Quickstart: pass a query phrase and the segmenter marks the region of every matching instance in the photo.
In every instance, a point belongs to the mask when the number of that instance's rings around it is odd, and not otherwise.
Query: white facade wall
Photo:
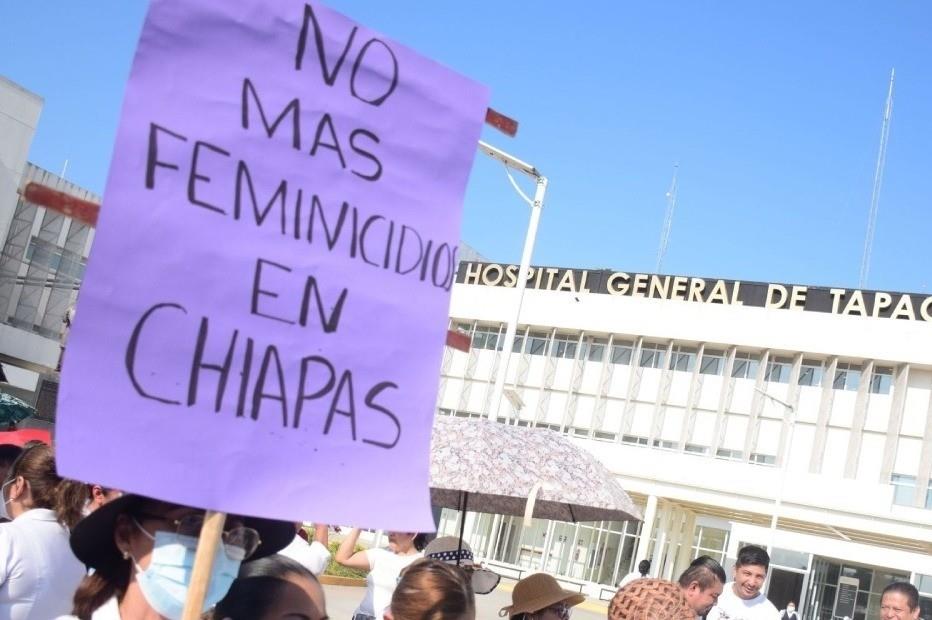
[[[735,524],[754,520],[765,531],[785,474],[780,517],[793,527],[778,527],[777,546],[794,551],[823,553],[837,559],[932,575],[932,492],[929,479],[932,463],[932,323],[927,322],[603,294],[527,289],[517,335],[545,337],[543,354],[513,353],[505,387],[517,393],[524,404],[517,413],[506,398],[497,414],[521,425],[547,427],[566,433],[601,460],[635,496],[657,497],[674,508]],[[480,416],[489,410],[493,381],[503,358],[499,351],[475,347],[468,354],[448,349],[437,404],[447,414]],[[475,334],[482,331],[503,335],[515,301],[513,288],[456,283],[451,300],[451,326]],[[785,469],[780,456],[791,432],[787,408],[757,392],[757,388],[792,406],[796,416]],[[743,354],[758,357],[760,365],[742,378],[732,375]],[[704,353],[723,356],[719,372],[705,375],[698,369]],[[612,344],[632,345],[628,363],[611,363]],[[671,355],[693,354],[692,367],[671,370]],[[814,362],[821,370],[822,379],[812,386],[800,378]],[[589,359],[584,343],[603,343],[606,352],[599,358]],[[556,344],[561,341],[578,343],[574,354],[559,358]],[[915,489],[905,493],[891,483],[899,476],[912,479]],[[785,365],[785,375],[768,378],[768,361]],[[641,364],[642,355],[664,355],[663,364]],[[888,373],[885,387],[871,386],[873,373]],[[736,521],[725,516],[730,511],[743,516]]]
[[[41,98],[16,84],[0,76],[0,152],[0,239],[5,239],[17,198],[16,192],[23,174],[33,136],[37,126],[43,103]]]

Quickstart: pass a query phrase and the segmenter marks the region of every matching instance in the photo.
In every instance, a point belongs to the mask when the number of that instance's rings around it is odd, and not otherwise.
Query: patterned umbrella
[[[438,416],[433,429],[430,470],[432,503],[436,506],[462,510],[467,509],[481,512],[521,516],[530,507],[534,517],[571,522],[606,520],[642,520],[641,513],[613,475],[595,458],[554,431],[511,426],[485,420],[471,420]]]
[[[35,414],[35,409],[20,399],[8,393],[0,393],[0,425],[8,425],[15,424]]]

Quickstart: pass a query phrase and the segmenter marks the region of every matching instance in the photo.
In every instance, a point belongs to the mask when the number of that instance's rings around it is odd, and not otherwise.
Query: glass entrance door
[[[767,592],[767,598],[775,605],[778,610],[784,609],[791,600],[799,607],[805,575],[805,573],[797,572],[780,568],[771,568],[770,581]]]

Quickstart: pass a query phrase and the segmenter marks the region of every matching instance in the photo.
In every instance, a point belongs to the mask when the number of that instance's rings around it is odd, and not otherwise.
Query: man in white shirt
[[[640,561],[638,564],[638,570],[627,574],[620,582],[618,588],[622,588],[632,581],[639,579],[648,577],[648,575],[650,568],[650,561],[645,559]]]
[[[327,525],[317,524],[315,528],[314,540],[309,543],[303,538],[297,534],[290,544],[279,552],[303,565],[317,577],[325,570],[331,559],[331,554],[327,546],[329,529]],[[295,523],[298,531],[302,529],[303,524]]]
[[[765,582],[770,560],[768,553],[758,546],[749,545],[739,550],[733,574],[734,581],[726,584],[716,604],[707,615],[707,620],[779,620],[779,614],[775,607],[760,590]]]

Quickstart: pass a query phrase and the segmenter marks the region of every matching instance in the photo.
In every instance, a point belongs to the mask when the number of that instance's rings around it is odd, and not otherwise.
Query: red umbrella
[[[24,446],[28,441],[38,440],[50,445],[52,442],[51,431],[43,429],[24,429],[20,430],[0,432],[0,444],[11,444],[19,446]]]

